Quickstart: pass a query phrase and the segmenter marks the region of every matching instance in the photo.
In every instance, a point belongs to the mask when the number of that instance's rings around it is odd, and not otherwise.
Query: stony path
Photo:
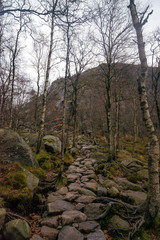
[[[104,205],[99,203],[93,203],[96,198],[96,194],[98,186],[96,180],[96,176],[94,170],[94,166],[97,160],[89,158],[89,154],[85,155],[84,154],[89,147],[85,146],[82,146],[82,156],[77,158],[73,164],[69,168],[66,173],[67,178],[69,183],[67,187],[63,187],[55,192],[49,194],[46,204],[47,210],[43,215],[41,232],[42,238],[38,235],[34,235],[31,240],[40,240],[44,239],[55,240],[84,240],[82,239],[91,240],[104,240],[106,239],[100,227],[98,222],[93,220],[102,213]]]

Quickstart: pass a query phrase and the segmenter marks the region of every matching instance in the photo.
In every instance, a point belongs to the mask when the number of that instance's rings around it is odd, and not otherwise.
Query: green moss
[[[26,181],[27,177],[25,173],[21,170],[22,169],[16,171],[10,172],[6,175],[6,184],[10,185],[14,188],[19,189],[21,189],[27,186],[27,182]]]
[[[70,153],[66,152],[64,156],[64,162],[67,164],[72,164],[74,161],[74,159]]]
[[[44,180],[46,177],[46,171],[43,169],[39,167],[39,168],[26,167],[27,171],[28,170],[41,180]]]
[[[0,183],[0,196],[2,200],[2,202],[5,202],[5,205],[10,207],[10,208],[14,207],[14,210],[23,211],[23,213],[29,213],[33,208],[33,193],[27,186],[27,180],[26,182],[27,177],[20,164],[15,163],[0,168],[3,175],[3,179]]]
[[[47,171],[49,171],[53,169],[53,164],[50,162],[45,162],[41,165],[42,169],[43,169]]]
[[[55,142],[52,138],[48,138],[47,140],[46,138],[44,142],[48,142],[54,144]]]
[[[57,186],[66,186],[68,182],[67,183],[67,178],[62,176],[61,177],[58,181],[57,184]]]
[[[42,164],[46,161],[50,161],[52,157],[52,154],[49,153],[43,150],[41,150],[39,154],[36,155],[36,158],[39,163],[40,166],[42,166]]]

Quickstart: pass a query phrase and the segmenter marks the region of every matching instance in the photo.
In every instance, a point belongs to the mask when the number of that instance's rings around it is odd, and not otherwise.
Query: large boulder
[[[33,153],[30,148],[24,140],[15,132],[11,130],[8,130],[0,129],[0,152],[1,158],[0,162],[6,164],[4,163],[9,163],[18,162],[23,165],[25,166],[38,167],[38,163]]]
[[[15,219],[17,220],[13,220],[7,223],[5,227],[4,234],[5,240],[28,240],[30,237],[30,228],[27,222],[23,220],[19,219]]]
[[[46,151],[53,153],[60,153],[61,151],[61,142],[59,138],[52,135],[47,135],[43,137],[43,141]]]

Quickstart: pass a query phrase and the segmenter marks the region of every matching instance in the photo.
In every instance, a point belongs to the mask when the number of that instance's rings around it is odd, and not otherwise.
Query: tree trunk
[[[38,101],[40,90],[40,84],[39,86],[40,80],[40,60],[38,60],[38,64],[37,69],[38,73],[37,71],[37,92],[35,102],[35,112],[34,116],[35,124],[35,130],[37,133],[37,122],[38,118],[37,120],[38,116],[37,117],[38,109]]]
[[[64,95],[63,108],[62,125],[62,140],[61,157],[61,164],[60,169],[59,176],[58,178],[60,179],[62,175],[64,168],[64,157],[66,141],[65,137],[66,119],[66,103],[67,85],[67,81],[70,75],[69,56],[70,58],[70,23],[68,17],[68,10],[67,1],[66,3],[66,24],[67,22],[66,37],[67,46],[66,57],[65,75],[64,84]]]
[[[134,110],[133,115],[133,144],[132,153],[132,157],[134,157],[135,151],[135,146],[137,134],[137,125],[136,110],[136,101],[134,97],[133,102],[133,112]]]
[[[48,82],[49,80],[51,65],[51,60],[53,49],[53,44],[54,26],[55,10],[58,0],[57,0],[53,7],[51,19],[51,24],[50,41],[49,51],[48,55],[47,66],[45,80],[44,90],[43,94],[42,105],[42,111],[41,120],[40,124],[38,137],[37,144],[37,148],[36,153],[39,153],[41,147],[42,139],[42,138],[44,134],[44,127],[46,111],[47,95]]]
[[[15,46],[13,51],[12,64],[12,73],[11,88],[11,94],[10,109],[10,115],[9,128],[12,128],[13,120],[13,103],[14,95],[15,79],[16,64],[16,60],[18,49],[18,44],[20,33],[22,29],[22,26],[20,21],[20,27],[17,33],[16,38]]]
[[[134,0],[130,0],[130,4],[129,6],[132,18],[133,25],[136,31],[138,48],[139,56],[141,64],[141,73],[138,79],[138,88],[140,103],[143,119],[148,135],[149,139],[149,143],[148,154],[149,154],[148,161],[149,182],[149,186],[147,200],[145,215],[145,221],[148,226],[150,225],[155,218],[158,212],[159,206],[159,202],[158,204],[159,198],[159,145],[157,136],[156,136],[154,127],[153,123],[151,119],[148,103],[146,91],[146,82],[148,67],[145,50],[145,44],[143,40],[142,28],[145,23],[147,22],[148,18],[151,13],[149,13],[145,19],[140,21],[137,14],[136,5],[134,4]]]

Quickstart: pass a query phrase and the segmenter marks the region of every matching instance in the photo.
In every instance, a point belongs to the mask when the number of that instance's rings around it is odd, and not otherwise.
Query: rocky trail
[[[96,195],[98,188],[98,184],[96,180],[96,175],[94,169],[95,169],[96,161],[95,159],[90,158],[90,146],[83,145],[81,150],[81,154],[67,170],[66,175],[68,182],[68,186],[63,187],[59,188],[56,192],[51,192],[48,196],[46,201],[47,211],[43,212],[43,217],[41,223],[42,226],[41,231],[41,236],[35,235],[32,236],[31,240],[51,239],[66,240],[104,240],[106,239],[104,234],[100,227],[99,223],[95,220],[103,211],[104,204],[98,203],[93,203],[97,197]]]
[[[100,240],[111,239],[108,235],[106,231],[102,231],[99,219],[105,219],[110,200],[114,205],[116,201],[120,209],[121,201],[123,201],[122,207],[125,204],[131,203],[134,205],[138,205],[144,202],[147,196],[140,184],[136,184],[123,177],[115,177],[111,179],[107,177],[103,177],[101,174],[97,174],[96,170],[100,165],[101,161],[99,161],[94,157],[97,152],[97,146],[95,147],[90,143],[87,144],[82,144],[78,156],[73,163],[68,169],[65,174],[67,181],[67,186],[60,187],[55,191],[48,194],[46,198],[44,210],[41,221],[40,220],[41,227],[40,234],[32,236],[31,240],[40,240],[44,239],[55,240]],[[135,223],[128,221],[123,216],[122,218],[120,212],[118,212],[113,214],[107,223],[107,228],[114,229],[121,229],[125,231],[129,231]],[[135,159],[131,159],[128,165],[128,160],[124,160],[122,164],[129,166],[128,171],[130,171],[130,166],[133,165],[133,169],[135,173],[135,166],[139,170],[143,168],[141,165],[137,165],[138,161],[134,164]],[[106,220],[105,225],[106,227]]]

